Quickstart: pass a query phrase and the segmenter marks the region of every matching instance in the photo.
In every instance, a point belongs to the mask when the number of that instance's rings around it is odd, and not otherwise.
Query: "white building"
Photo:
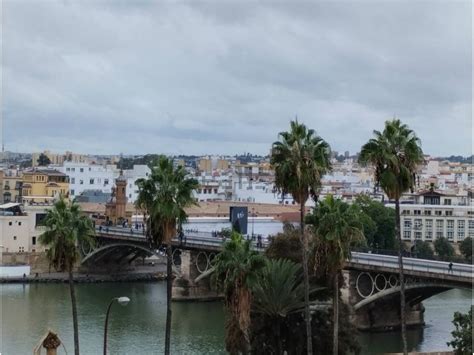
[[[424,241],[434,241],[436,238],[443,237],[454,243],[461,242],[464,238],[469,237],[474,238],[474,211],[472,206],[468,205],[464,196],[448,195],[433,191],[427,191],[416,196],[412,203],[400,205],[401,227],[402,239],[409,241],[423,240]],[[393,208],[394,205],[387,205]]]

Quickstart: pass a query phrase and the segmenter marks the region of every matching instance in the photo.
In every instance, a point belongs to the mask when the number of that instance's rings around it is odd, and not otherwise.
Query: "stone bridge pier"
[[[400,299],[400,285],[398,275],[393,273],[373,272],[354,270],[346,270],[344,274],[346,288],[342,294],[343,298],[350,305],[352,320],[359,330],[383,331],[400,328],[401,324]],[[449,287],[438,286],[414,277],[405,276],[406,312],[406,321],[407,327],[424,326],[424,308],[421,301],[435,294],[450,289]]]
[[[188,250],[176,248],[173,251],[173,261],[175,273],[175,277],[173,281],[172,296],[172,301],[209,301],[221,299],[221,295],[217,292],[212,284],[210,275],[213,260],[216,255],[215,252],[199,250]]]

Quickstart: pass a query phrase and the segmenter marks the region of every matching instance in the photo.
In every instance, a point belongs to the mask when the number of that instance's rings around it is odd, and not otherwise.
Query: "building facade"
[[[33,170],[25,171],[23,174],[22,197],[22,201],[26,203],[45,203],[58,198],[61,196],[68,197],[69,193],[69,180],[68,176],[54,169],[46,169],[34,168]]]

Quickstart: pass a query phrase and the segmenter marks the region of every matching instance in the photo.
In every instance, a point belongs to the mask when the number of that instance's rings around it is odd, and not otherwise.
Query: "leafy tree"
[[[194,179],[188,178],[185,169],[180,166],[174,169],[172,161],[164,156],[160,156],[152,165],[151,172],[147,179],[140,179],[136,182],[139,192],[135,206],[144,211],[146,222],[146,233],[147,237],[154,246],[158,247],[164,244],[167,248],[167,309],[165,343],[165,355],[170,353],[171,320],[172,272],[172,248],[171,244],[172,238],[177,235],[178,230],[182,229],[182,225],[187,219],[185,208],[196,203],[192,193],[198,186],[198,182]]]
[[[446,260],[448,260],[455,255],[454,249],[450,242],[444,237],[440,237],[435,240],[434,244],[434,248],[437,254],[441,259]]]
[[[455,312],[454,315],[453,323],[455,327],[455,331],[452,331],[453,340],[447,343],[447,345],[453,347],[455,355],[468,355],[473,353],[473,330],[472,326],[473,322],[472,316],[474,307],[472,305],[470,311],[466,314]]]
[[[460,251],[467,261],[472,262],[473,258],[472,258],[474,246],[474,239],[470,238],[472,237],[466,237],[460,244]]]
[[[286,259],[301,264],[302,262],[302,252],[300,234],[299,228],[289,223],[283,224],[283,232],[277,234],[271,241],[265,252],[265,255],[270,258],[277,259],[281,258]]]
[[[407,355],[406,324],[405,288],[402,253],[402,242],[400,228],[400,198],[403,193],[413,189],[416,182],[415,175],[419,166],[423,161],[423,154],[420,141],[416,134],[398,119],[394,119],[385,122],[384,132],[374,131],[374,137],[362,146],[359,158],[359,162],[364,165],[370,164],[374,166],[375,170],[375,179],[385,193],[391,200],[395,200],[395,228],[399,246],[398,251],[399,270],[401,289],[401,320],[403,351]]]
[[[315,264],[317,269],[331,275],[333,286],[333,354],[338,354],[339,305],[339,275],[343,268],[345,261],[350,258],[350,248],[353,243],[364,240],[363,227],[359,220],[358,207],[346,203],[329,195],[323,200],[319,202],[310,218],[311,223],[314,227]],[[324,260],[323,264],[320,260]]]
[[[226,349],[230,354],[248,353],[250,349],[250,340],[249,329],[251,321],[252,288],[256,286],[259,273],[265,265],[265,257],[251,249],[251,242],[243,239],[241,235],[234,231],[230,240],[224,243],[223,250],[216,256],[215,260],[213,277],[219,289],[223,289],[225,305],[228,311],[228,317],[226,325]]]
[[[285,351],[291,351],[286,340],[286,335],[283,331],[283,324],[289,315],[297,313],[302,314],[304,311],[304,285],[301,278],[300,265],[285,259],[274,259],[268,261],[261,273],[258,282],[253,289],[253,310],[254,314],[265,317],[267,322],[273,325],[273,335],[265,341],[265,347],[264,352],[269,353],[281,354]],[[316,288],[310,291],[312,294],[320,289]]]
[[[51,266],[59,272],[68,272],[68,277],[72,307],[75,355],[79,355],[79,336],[76,297],[73,278],[73,270],[75,263],[79,260],[79,255],[77,245],[83,245],[90,248],[93,244],[93,236],[95,232],[91,220],[82,214],[79,205],[73,202],[70,206],[62,197],[54,205],[52,209],[48,210],[46,216],[43,221],[46,231],[39,238],[39,242],[47,248],[47,257]]]
[[[321,177],[330,170],[330,148],[328,144],[311,129],[307,129],[305,125],[300,123],[296,120],[290,122],[290,131],[279,133],[281,140],[273,143],[272,147],[271,164],[275,172],[275,187],[284,195],[290,193],[295,201],[300,205],[300,235],[302,246],[303,268],[305,291],[305,313],[307,344],[307,350],[308,354],[312,354],[311,317],[309,307],[309,291],[308,258],[307,254],[308,246],[304,225],[305,205],[310,196],[317,201],[317,192],[321,183]]]
[[[425,241],[417,240],[414,245],[413,251],[416,255],[416,257],[423,259],[427,259],[432,260],[434,257],[434,253],[430,243]]]
[[[43,153],[42,152],[37,160],[38,165],[41,166],[47,166],[51,164],[51,162],[48,156]]]
[[[368,196],[364,195],[360,195],[355,199],[355,204],[360,207],[360,208],[363,213],[361,216],[361,222],[364,227],[364,233],[369,247],[378,249],[395,250],[397,242],[395,236],[395,212],[392,208],[386,207],[383,203],[373,200]],[[373,229],[373,224],[375,224],[375,232]]]

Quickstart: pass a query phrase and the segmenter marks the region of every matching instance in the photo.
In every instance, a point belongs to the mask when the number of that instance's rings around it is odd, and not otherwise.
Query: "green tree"
[[[413,189],[416,182],[415,175],[419,166],[423,161],[423,153],[421,147],[421,143],[416,134],[398,119],[395,119],[385,122],[384,132],[374,131],[374,137],[362,146],[359,158],[359,162],[364,165],[371,164],[375,169],[375,179],[390,200],[395,200],[395,216],[396,220],[395,227],[398,243],[399,276],[401,287],[401,320],[403,351],[407,355],[406,324],[405,288],[403,268],[402,249],[402,242],[400,228],[400,198],[403,193]]]
[[[416,255],[416,257],[423,259],[427,259],[432,260],[434,257],[434,253],[430,243],[425,241],[417,240],[414,245],[413,251]]]
[[[265,265],[265,257],[257,252],[251,249],[251,242],[243,239],[240,234],[233,232],[230,240],[224,243],[223,250],[215,257],[213,278],[218,288],[224,291],[224,296],[225,306],[228,311],[228,316],[226,324],[226,349],[231,354],[237,354],[241,353],[246,354],[250,351],[250,342],[249,329],[251,321],[252,288],[256,286],[260,272]]]
[[[301,264],[302,262],[302,252],[300,234],[300,229],[289,223],[285,223],[283,226],[283,232],[278,233],[271,241],[271,242],[265,251],[265,255],[270,258],[275,259],[280,259],[278,258],[286,259]]]
[[[281,140],[273,143],[272,147],[271,164],[275,172],[275,185],[279,192],[283,195],[290,193],[295,201],[300,205],[300,235],[302,246],[303,268],[305,291],[305,313],[307,344],[307,350],[308,354],[312,354],[312,341],[311,318],[309,306],[309,288],[308,261],[308,242],[306,235],[304,226],[305,204],[310,197],[317,201],[317,193],[321,183],[321,177],[330,170],[331,166],[330,161],[330,148],[328,144],[311,129],[307,129],[305,125],[300,123],[296,120],[290,122],[290,131],[279,133]]]
[[[460,244],[460,251],[467,261],[471,262],[473,261],[472,254],[473,256],[474,243],[474,239],[470,238],[472,237],[466,237]]]
[[[454,249],[450,242],[444,237],[440,237],[435,240],[434,244],[434,248],[436,253],[441,259],[446,260],[448,260],[455,255]]]
[[[70,205],[62,198],[54,204],[52,209],[48,210],[43,223],[47,230],[39,236],[39,242],[47,248],[46,254],[50,264],[56,270],[60,272],[67,272],[68,276],[73,318],[74,342],[75,355],[79,355],[79,334],[76,297],[73,278],[73,273],[74,265],[79,260],[78,245],[82,245],[88,247],[92,247],[94,240],[93,241],[94,229],[91,220],[82,214],[79,205],[74,202]]]
[[[363,227],[359,220],[358,208],[354,205],[350,205],[330,195],[318,203],[312,214],[308,219],[314,227],[314,234],[315,256],[317,260],[315,263],[316,267],[320,272],[324,271],[331,276],[333,287],[333,354],[338,354],[339,302],[339,275],[343,268],[345,261],[350,258],[350,249],[353,244],[364,240]],[[320,260],[324,260],[323,264]]]
[[[194,179],[187,177],[187,174],[183,167],[174,168],[172,161],[164,156],[160,156],[151,166],[151,173],[147,179],[140,179],[136,182],[139,192],[136,203],[137,207],[144,211],[146,222],[146,234],[151,243],[156,246],[166,245],[167,255],[167,309],[165,343],[165,354],[170,354],[171,321],[172,271],[172,249],[171,242],[187,218],[185,208],[197,203],[193,196],[193,192],[198,186],[198,182]]]
[[[42,152],[37,160],[38,165],[41,166],[47,166],[52,163],[51,162],[48,156],[43,153]]]
[[[363,213],[361,216],[361,222],[364,227],[364,233],[369,247],[379,249],[395,250],[397,244],[395,236],[395,213],[394,209],[387,207],[382,203],[377,201],[372,200],[369,196],[364,195],[360,195],[355,199],[355,204],[360,207],[360,208]],[[375,231],[372,229],[375,223]]]
[[[472,305],[470,311],[466,314],[455,312],[454,315],[453,323],[455,327],[455,331],[452,331],[453,340],[447,343],[447,345],[453,347],[455,355],[469,355],[473,353],[473,330],[472,326],[473,322],[472,316],[474,307]]]

